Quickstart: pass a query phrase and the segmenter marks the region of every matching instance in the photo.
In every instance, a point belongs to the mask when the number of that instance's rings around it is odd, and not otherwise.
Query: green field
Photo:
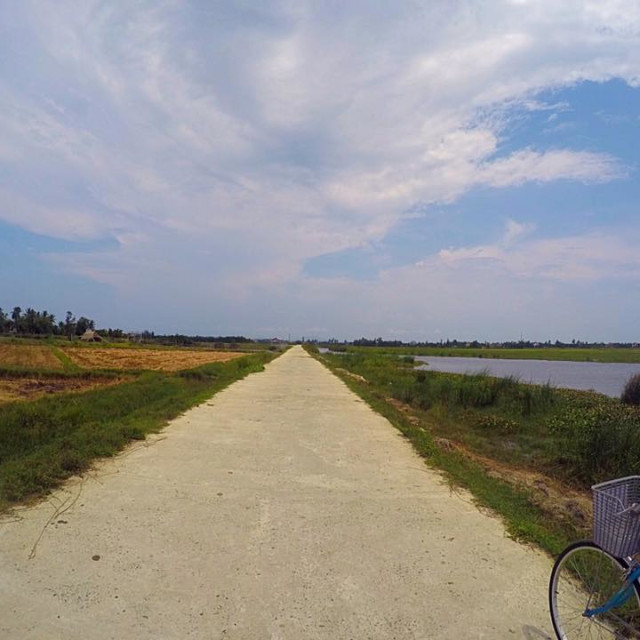
[[[640,348],[558,348],[554,347],[534,348],[517,348],[425,347],[363,347],[350,345],[345,348],[348,353],[366,353],[375,354],[461,357],[523,359],[589,362],[628,363],[640,363]],[[343,350],[345,347],[328,345],[329,348]]]

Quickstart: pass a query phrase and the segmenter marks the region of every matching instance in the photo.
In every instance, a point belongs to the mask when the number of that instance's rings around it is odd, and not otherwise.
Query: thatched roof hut
[[[103,338],[93,330],[86,330],[80,337],[80,341],[91,342],[102,342]]]

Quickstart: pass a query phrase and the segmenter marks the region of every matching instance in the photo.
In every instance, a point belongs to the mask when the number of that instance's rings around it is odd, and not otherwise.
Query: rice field
[[[47,345],[27,345],[8,343],[0,343],[0,367],[15,367],[31,369],[62,370],[63,366],[61,361],[55,354],[51,347]]]
[[[175,372],[208,364],[225,362],[243,357],[244,353],[197,349],[164,348],[154,349],[123,347],[106,347],[98,345],[68,346],[64,343],[48,344],[27,344],[9,341],[0,343],[0,404],[20,400],[34,400],[41,397],[73,392],[79,392],[120,383],[141,371]],[[107,372],[122,372],[111,375]]]
[[[97,378],[49,377],[45,378],[29,377],[0,378],[0,404],[20,400],[34,400],[44,396],[62,393],[80,392],[121,383],[124,378]]]
[[[122,348],[81,347],[69,347],[62,350],[71,360],[76,365],[84,369],[135,370],[149,370],[170,372],[188,369],[215,362],[225,362],[247,355],[243,353],[206,350],[168,349]]]

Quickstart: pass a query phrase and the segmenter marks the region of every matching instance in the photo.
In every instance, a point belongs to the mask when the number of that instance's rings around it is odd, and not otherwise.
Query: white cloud
[[[193,285],[203,270],[219,274],[215,285],[229,291],[284,290],[297,279],[305,259],[381,240],[417,202],[425,206],[452,202],[476,186],[499,188],[564,180],[595,184],[623,177],[629,172],[615,157],[593,150],[523,148],[501,156],[502,133],[516,105],[530,110],[564,111],[563,103],[541,104],[536,93],[587,79],[599,81],[615,77],[638,83],[640,52],[640,2],[549,2],[531,4],[495,1],[478,10],[472,3],[446,4],[398,2],[379,6],[363,1],[334,6],[304,2],[273,2],[270,7],[168,2],[113,3],[60,1],[52,5],[29,1],[13,8],[1,52],[8,61],[0,80],[0,160],[7,176],[0,181],[0,218],[31,231],[63,238],[113,238],[118,249],[58,259],[122,291],[135,281],[150,282],[168,260],[181,260],[179,280],[205,296],[206,285]],[[533,229],[512,221],[501,244],[454,250],[429,259],[440,268],[489,259],[520,278],[532,273],[583,280],[618,268],[596,246],[620,249],[611,238],[586,236],[575,242],[580,259],[569,260],[570,248],[559,241],[528,241],[526,255],[522,243]],[[192,259],[193,247],[212,249],[206,258]]]
[[[27,198],[0,187],[0,220],[20,227],[34,233],[60,239],[83,240],[88,240],[100,238],[107,232],[111,231],[114,221],[103,221],[90,211],[69,206],[59,205],[53,206]]]
[[[525,240],[521,239],[523,232],[528,231],[527,227],[509,220],[504,241],[498,244],[454,249],[441,250],[437,255],[420,262],[420,268],[437,268],[444,267],[472,272],[479,268],[489,268],[507,275],[523,279],[538,278],[567,282],[590,282],[609,279],[626,280],[640,277],[640,247],[637,242],[609,233],[595,231],[581,236]]]
[[[527,182],[549,182],[561,179],[573,180],[588,183],[607,182],[627,175],[627,170],[614,158],[606,154],[587,152],[576,152],[563,150],[540,153],[527,149],[515,153],[503,159],[488,163],[479,169],[478,182],[495,187],[503,187],[517,185]]]
[[[621,234],[595,232],[587,235],[552,239],[529,239],[524,235],[508,244],[501,240],[497,244],[442,251],[415,264],[385,269],[377,281],[354,281],[344,278],[306,280],[299,284],[300,305],[324,320],[324,330],[320,336],[345,335],[350,338],[383,336],[405,340],[450,338],[489,340],[517,339],[522,335],[533,340],[561,339],[608,340],[633,340],[640,269],[640,242],[636,235],[626,237]],[[342,305],[331,304],[334,300],[350,301]],[[605,286],[593,288],[593,282],[603,282]]]
[[[589,77],[589,64],[599,68],[610,55],[605,42],[594,48],[592,30],[600,19],[620,24],[617,8],[602,16],[593,7],[578,12],[571,24],[567,10],[512,12],[499,5],[482,17],[462,7],[449,18],[436,11],[415,16],[401,6],[390,16],[369,15],[374,36],[353,27],[355,15],[345,10],[342,23],[307,6],[295,13],[275,5],[273,19],[282,21],[283,29],[272,31],[253,25],[253,61],[238,48],[245,44],[241,25],[224,36],[228,65],[240,59],[246,113],[232,111],[228,91],[238,90],[237,82],[207,81],[201,67],[221,65],[221,47],[208,48],[222,33],[209,34],[190,23],[180,23],[181,14],[172,4],[142,5],[134,11],[88,4],[82,12],[63,2],[54,10],[33,11],[28,18],[40,29],[47,25],[44,47],[67,71],[83,79],[82,91],[100,91],[104,109],[117,118],[124,145],[114,145],[100,130],[41,112],[31,115],[31,131],[22,131],[21,140],[39,149],[46,145],[93,183],[106,204],[130,211],[141,210],[149,181],[129,185],[128,175],[154,172],[153,183],[179,193],[192,205],[168,212],[154,206],[154,217],[189,219],[200,225],[197,182],[203,183],[214,200],[220,195],[227,205],[217,216],[230,218],[246,199],[244,190],[219,189],[219,180],[248,182],[259,200],[274,189],[273,145],[281,144],[284,133],[323,145],[322,154],[303,146],[301,152],[313,155],[307,196],[321,195],[322,216],[330,227],[342,208],[357,210],[353,235],[390,226],[416,200],[427,202],[450,201],[477,183],[499,187],[531,180],[546,181],[556,179],[609,180],[621,173],[611,157],[560,150],[541,154],[528,149],[496,162],[488,159],[497,147],[496,130],[469,126],[477,106],[521,99],[531,104],[531,92],[565,79],[576,67],[574,58],[555,71],[555,79],[535,77],[538,72],[548,73],[540,31],[556,19],[552,33],[564,34],[571,30],[575,56],[583,56],[584,77]],[[284,147],[276,164],[294,167],[300,162]],[[298,200],[301,181],[275,185]],[[512,69],[517,62],[521,80],[512,85]],[[97,87],[92,87],[88,78],[97,78]]]
[[[515,241],[527,236],[535,230],[535,225],[531,223],[520,223],[511,219],[507,219],[505,234],[503,240],[504,244],[508,246],[515,242]]]

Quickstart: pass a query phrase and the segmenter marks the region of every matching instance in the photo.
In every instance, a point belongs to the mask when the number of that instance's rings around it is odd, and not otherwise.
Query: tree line
[[[379,337],[371,339],[362,337],[349,343],[345,340],[341,343],[336,339],[330,339],[325,343],[329,345],[350,344],[356,346],[397,347],[426,347],[465,348],[490,348],[523,349],[566,348],[604,348],[608,347],[623,348],[636,348],[639,343],[619,342],[590,342],[573,339],[567,343],[560,340],[541,342],[526,340],[495,342],[481,342],[477,340],[460,340],[418,341],[404,342],[400,340],[386,340]]]
[[[55,315],[45,311],[38,311],[32,308],[28,308],[24,311],[17,305],[11,312],[6,312],[0,307],[0,332],[21,335],[27,335],[44,336],[48,335],[65,336],[71,340],[74,336],[82,336],[86,331],[95,329],[95,324],[93,320],[83,316],[76,318],[71,311],[67,311],[65,319],[57,322]]]
[[[19,336],[55,336],[66,337],[70,340],[83,335],[87,330],[91,330],[103,338],[108,339],[121,340],[125,338],[133,339],[139,342],[184,346],[188,346],[200,343],[229,344],[247,343],[252,341],[244,336],[190,336],[181,334],[165,335],[158,335],[151,331],[146,330],[140,332],[126,333],[121,329],[96,329],[94,320],[81,315],[78,319],[71,311],[67,311],[64,320],[56,321],[56,316],[46,310],[39,311],[29,307],[23,311],[21,307],[15,306],[11,312],[0,309],[0,334],[9,334]]]

